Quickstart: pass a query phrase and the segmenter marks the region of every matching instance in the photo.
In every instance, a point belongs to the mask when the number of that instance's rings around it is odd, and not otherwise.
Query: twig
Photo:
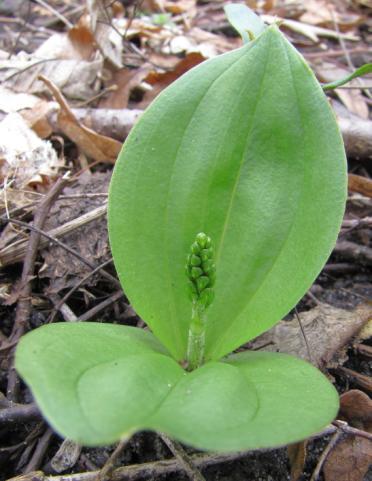
[[[360,344],[358,343],[353,346],[356,351],[363,356],[370,358],[372,358],[372,347],[368,345],[364,344]]]
[[[178,460],[174,458],[168,460],[158,461],[122,467],[115,469],[111,475],[111,481],[139,481],[145,478],[154,479],[160,476],[176,472],[180,470],[180,466]],[[8,481],[96,481],[99,471],[95,471],[91,472],[57,476],[47,476],[40,472],[30,473],[30,477],[14,478],[9,479]],[[248,454],[244,452],[221,454],[197,454],[190,457],[194,465],[200,468],[236,460]]]
[[[314,363],[314,361],[312,357],[310,348],[308,342],[302,323],[298,312],[297,307],[295,307],[295,315],[299,325],[302,335],[304,339],[308,356],[309,360],[313,365]],[[317,303],[319,304],[319,301],[315,298]],[[313,295],[309,291],[308,294]]]
[[[51,440],[54,434],[51,428],[48,427],[44,433],[39,439],[35,450],[30,460],[24,470],[22,471],[26,474],[35,470],[38,469],[41,464],[45,454],[49,446]]]
[[[118,291],[117,291],[103,301],[86,312],[77,319],[79,321],[87,321],[91,319],[96,316],[96,315],[107,307],[115,302],[124,296],[124,294],[122,290]]]
[[[96,266],[88,260],[83,257],[76,251],[64,243],[53,237],[44,231],[32,225],[30,225],[24,222],[13,219],[9,219],[6,221],[25,227],[30,230],[38,233],[65,250],[78,259],[83,263],[92,269],[96,269]],[[105,278],[109,280],[118,287],[121,287],[119,280],[104,270],[104,269],[100,268],[100,272]]]
[[[19,299],[17,304],[15,320],[9,342],[12,342],[19,339],[25,331],[30,313],[31,307],[31,298],[32,286],[31,281],[34,274],[34,267],[38,249],[38,245],[40,240],[40,233],[33,231],[30,235],[27,252],[25,257],[21,279],[21,286],[19,294]],[[69,181],[66,177],[62,177],[53,186],[40,204],[34,217],[34,222],[33,226],[38,229],[42,229],[44,225],[51,207],[54,201]],[[18,390],[19,384],[17,375],[13,365],[10,369],[8,380],[7,395],[8,399],[16,402],[18,395]]]
[[[26,26],[29,21],[31,13],[31,2],[28,2],[28,7],[26,15],[20,26],[17,36],[10,52],[9,51],[8,59],[10,59],[15,52],[16,50],[21,37],[24,32]]]
[[[115,465],[119,458],[122,452],[128,443],[128,436],[120,441],[111,455],[99,472],[98,471],[97,477],[97,481],[109,481],[113,472],[115,468]]]
[[[336,428],[340,429],[345,433],[351,435],[358,436],[369,440],[372,441],[372,433],[359,429],[349,426],[346,422],[338,420],[335,420],[332,424],[336,426]]]
[[[66,322],[73,322],[77,321],[77,317],[70,307],[64,302],[61,302],[61,298],[57,295],[53,293],[50,297],[54,305],[58,305],[58,312],[59,311]],[[47,323],[50,322],[48,319]],[[52,311],[56,313],[57,311]]]
[[[304,57],[307,58],[311,59],[312,58],[316,59],[324,57],[337,57],[344,56],[345,54],[344,50],[340,49],[339,50],[323,51],[315,52],[303,53]],[[370,52],[370,47],[356,47],[348,50],[348,54],[366,53]]]
[[[66,25],[68,29],[72,28],[73,26],[73,24],[59,12],[53,7],[43,0],[33,0],[37,3],[46,9],[53,14],[61,21]]]
[[[55,228],[46,233],[42,233],[43,237],[39,243],[39,248],[45,247],[48,243],[48,239],[47,235],[54,239],[64,236],[80,227],[88,224],[106,215],[107,208],[106,203],[82,215],[67,222],[61,226]],[[28,241],[21,240],[13,243],[4,248],[0,252],[0,260],[2,267],[19,261],[23,259]],[[11,222],[27,228],[32,228],[27,224],[16,220],[8,216],[3,218],[3,222]]]
[[[146,477],[153,479],[159,476],[176,472],[180,470],[180,466],[177,458],[172,459],[145,463],[121,467],[114,470],[111,475],[111,481],[139,481]],[[94,471],[82,473],[68,474],[57,476],[48,476],[39,471],[38,472],[30,473],[29,476],[16,477],[8,479],[7,481],[97,481],[97,476],[100,471]],[[226,462],[230,462],[248,455],[254,451],[240,452],[223,454],[205,453],[191,455],[190,459],[193,464],[200,469],[210,466]],[[346,423],[339,421],[335,421],[333,425],[329,425],[322,431],[309,438],[309,440],[336,433],[341,428],[344,432],[372,440],[372,434],[350,427]],[[257,450],[260,451],[271,451],[269,450]]]
[[[88,279],[108,265],[114,260],[111,258],[94,269],[84,277],[64,295],[62,299],[55,305],[52,311],[48,320],[48,323],[53,322],[56,314],[62,307],[74,292],[80,288]]]
[[[160,437],[167,446],[172,453],[179,462],[181,466],[185,471],[192,481],[206,481],[204,477],[196,467],[190,457],[179,443],[171,440],[169,437],[162,433],[159,433]]]
[[[49,62],[60,62],[60,58],[51,58],[49,59],[44,59],[38,60],[30,64],[29,64],[22,68],[10,74],[3,79],[3,82],[6,82],[17,76],[22,74],[23,73],[37,65]]]
[[[333,253],[338,255],[346,259],[349,259],[362,264],[368,265],[372,265],[372,248],[362,245],[357,244],[353,242],[347,241],[338,241],[334,249]]]
[[[36,404],[30,404],[24,405],[18,404],[14,404],[13,406],[2,409],[0,409],[0,426],[7,424],[17,423],[21,422],[32,421],[36,419],[40,419],[41,415],[39,410]]]
[[[341,431],[336,431],[338,432],[335,432],[327,446],[324,450],[322,454],[319,459],[315,469],[311,477],[310,481],[317,481],[318,478],[321,470],[328,456],[333,449],[339,441],[343,434]]]
[[[340,367],[337,368],[337,372],[339,373],[356,384],[364,389],[370,393],[372,393],[372,378],[369,376],[361,374],[351,369],[340,366]]]

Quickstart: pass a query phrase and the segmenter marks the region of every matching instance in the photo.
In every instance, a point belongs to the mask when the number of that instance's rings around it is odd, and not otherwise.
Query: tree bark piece
[[[137,109],[70,109],[78,122],[100,134],[123,142],[134,124],[144,111]],[[345,144],[345,148],[349,157],[364,158],[372,157],[372,120],[364,120],[354,115],[350,116],[347,111],[342,111],[342,113],[337,115],[338,122]],[[57,119],[57,112],[54,110],[49,113],[48,120],[55,132],[61,132]]]

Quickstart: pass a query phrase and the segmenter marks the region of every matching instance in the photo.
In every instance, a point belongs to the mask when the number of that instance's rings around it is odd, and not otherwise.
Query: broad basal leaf
[[[189,247],[198,232],[204,232],[214,240],[216,265],[215,299],[207,314],[206,358],[215,360],[272,326],[298,302],[320,271],[334,245],[343,214],[346,190],[345,159],[341,138],[333,115],[321,88],[301,56],[287,41],[275,25],[242,48],[203,63],[189,72],[164,91],[141,118],[126,142],[116,166],[110,191],[109,220],[110,239],[116,267],[126,293],[134,307],[176,359],[184,359],[191,311],[184,268]]]
[[[88,323],[59,323],[41,327],[22,338],[16,352],[16,368],[29,385],[38,404],[44,415],[54,428],[65,437],[87,445],[109,444],[117,440],[126,432],[136,430],[168,393],[170,388],[182,375],[183,369],[169,357],[165,355],[166,351],[151,334],[140,329],[110,324]]]
[[[277,446],[297,441],[317,432],[333,419],[338,407],[337,393],[322,374],[309,364],[288,355],[256,352],[233,355],[224,362],[211,362],[190,373],[186,373],[175,360],[165,354],[163,349],[152,335],[135,328],[97,323],[61,323],[40,328],[22,338],[16,354],[16,367],[31,388],[35,398],[49,422],[62,435],[84,445],[95,445],[111,443],[138,430],[151,429],[164,432],[186,443],[202,449],[229,451]]]

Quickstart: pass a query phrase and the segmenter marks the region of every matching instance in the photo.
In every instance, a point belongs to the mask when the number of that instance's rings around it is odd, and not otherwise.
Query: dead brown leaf
[[[47,295],[56,294],[75,285],[77,281],[86,276],[92,270],[58,245],[49,244],[41,253],[44,263],[39,272],[39,278],[48,278],[49,282],[46,291]],[[78,252],[85,259],[94,264],[102,263],[110,258],[110,251],[108,243],[107,222],[104,214],[100,217],[81,225],[63,236],[63,241]],[[75,202],[70,200],[60,201],[52,207],[51,213],[45,227],[45,231],[51,231],[71,221],[89,213],[102,206],[105,198],[91,198],[87,197]],[[107,193],[111,173],[94,172],[93,174],[84,173],[80,175],[76,183],[72,186],[66,187],[64,191],[65,195],[97,193]],[[95,285],[100,275],[96,275],[88,279],[85,285]]]
[[[329,455],[324,466],[325,481],[363,481],[371,463],[372,455],[372,441],[358,436],[349,436],[338,443]],[[351,390],[340,396],[340,410],[339,414],[340,418],[348,422],[350,426],[372,433],[372,401],[364,392],[357,390]]]
[[[20,114],[16,113],[9,113],[0,124],[0,175],[1,181],[6,183],[3,194],[6,195],[7,185],[11,182],[13,187],[24,188],[32,183],[44,183],[44,177],[54,177],[62,165],[57,156],[56,152],[53,148],[50,142],[40,139],[30,128]]]
[[[137,107],[145,109],[149,104],[161,91],[186,72],[206,59],[199,52],[193,52],[186,55],[186,57],[180,61],[178,63],[173,70],[163,73],[151,71],[144,80],[153,87],[151,91],[146,92],[141,103]]]
[[[302,329],[299,322],[295,315],[290,321],[282,321],[268,331],[249,343],[249,347],[255,349],[263,348],[268,351],[289,353],[310,361],[319,367],[329,366],[331,362],[337,367],[340,363],[340,359],[335,359],[335,353],[343,362],[347,354],[343,351],[344,346],[355,336],[368,321],[372,314],[372,306],[368,304],[359,305],[355,311],[348,311],[322,303],[310,310],[299,314]],[[307,345],[302,330],[306,336]],[[308,346],[311,358],[309,359]]]
[[[324,471],[325,481],[363,481],[370,465],[370,461],[372,458],[372,442],[364,438],[353,436],[345,440],[340,442],[330,454],[324,466]]]
[[[20,112],[27,124],[39,137],[44,139],[48,137],[52,134],[53,130],[51,125],[49,122],[48,117],[56,108],[56,104],[53,102],[48,102],[44,100],[39,99],[32,109],[27,109]]]
[[[347,421],[352,426],[358,429],[364,430],[368,432],[372,432],[372,401],[368,395],[359,390],[353,389],[341,395],[340,400],[340,409],[339,413],[340,419]]]
[[[114,163],[121,149],[121,143],[109,137],[104,136],[97,133],[78,122],[60,91],[49,79],[43,77],[39,78],[46,84],[59,104],[60,108],[58,115],[58,125],[62,132],[68,137],[89,157],[100,162],[109,162]]]
[[[171,13],[175,15],[187,14],[189,17],[193,17],[197,14],[196,7],[196,1],[194,0],[183,0],[179,1],[166,1],[164,5],[164,7],[165,11]]]
[[[18,112],[24,109],[31,109],[35,107],[39,100],[39,98],[34,95],[23,93],[15,92],[5,87],[0,86],[0,111],[7,113]]]
[[[100,0],[87,0],[87,8],[89,15],[89,28],[97,46],[104,58],[110,62],[114,68],[121,68],[122,66],[123,39],[121,33],[118,28],[113,28],[115,11],[112,6],[106,6],[105,3]]]
[[[292,444],[287,447],[287,452],[290,463],[291,469],[291,476],[290,481],[296,481],[300,478],[303,473],[306,457],[306,452],[307,440],[302,442]]]
[[[330,2],[325,0],[308,0],[302,4],[306,10],[300,17],[300,21],[306,23],[323,27],[333,28],[336,21],[338,28],[342,31],[346,31],[357,27],[363,20],[362,16],[346,10],[340,11],[336,10],[335,7],[334,2]]]
[[[348,190],[352,192],[356,192],[366,196],[372,198],[372,180],[366,177],[358,175],[352,174],[348,174]]]
[[[76,25],[68,31],[67,35],[70,43],[76,53],[80,56],[82,60],[91,60],[93,55],[96,50],[95,40],[93,35],[89,27],[89,20],[87,15],[83,15],[79,20]]]
[[[128,107],[129,100],[132,90],[139,86],[139,85],[146,77],[150,69],[150,66],[145,64],[138,69],[121,69],[113,73],[111,80],[107,83],[108,87],[116,85],[117,87],[114,91],[110,91],[99,103],[99,108],[112,109],[124,109]]]
[[[86,61],[71,59],[41,58],[37,58],[33,55],[20,55],[20,54],[10,59],[0,61],[0,68],[1,72],[0,79],[5,86],[17,92],[27,92],[31,94],[45,94],[47,91],[44,84],[38,80],[39,75],[43,75],[51,79],[60,90],[68,97],[73,99],[86,100],[92,98],[98,91],[101,83],[96,81],[102,70],[103,64],[102,57],[92,61]]]

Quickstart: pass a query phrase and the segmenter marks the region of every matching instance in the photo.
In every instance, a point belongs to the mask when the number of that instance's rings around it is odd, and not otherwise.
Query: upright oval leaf
[[[216,273],[215,298],[207,312],[206,359],[217,359],[269,328],[290,310],[304,294],[320,271],[334,245],[343,214],[346,191],[345,157],[341,138],[333,115],[319,84],[299,53],[293,48],[276,27],[272,26],[244,47],[201,64],[166,89],[144,114],[127,139],[115,169],[110,190],[109,211],[109,233],[116,267],[126,293],[133,306],[176,359],[184,359],[191,311],[184,268],[189,247],[198,232],[204,232],[211,237],[216,248]]]

